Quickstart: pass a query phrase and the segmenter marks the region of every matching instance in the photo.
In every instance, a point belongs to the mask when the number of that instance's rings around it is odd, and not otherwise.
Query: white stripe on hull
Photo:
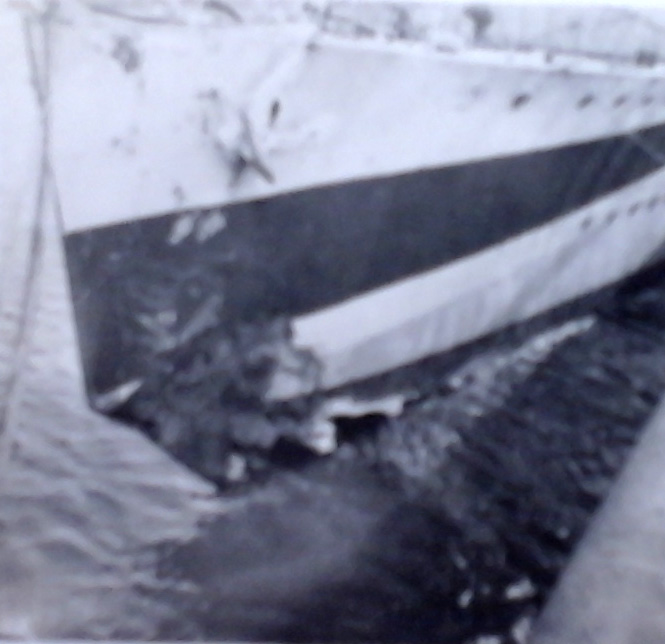
[[[511,323],[523,320],[618,280],[642,267],[661,252],[665,244],[665,169],[554,221],[496,246],[445,266],[348,300],[339,304],[292,320],[295,346],[312,351],[323,367],[321,386],[325,389],[385,372],[483,336]],[[270,397],[280,399],[306,393],[308,385],[278,374]]]

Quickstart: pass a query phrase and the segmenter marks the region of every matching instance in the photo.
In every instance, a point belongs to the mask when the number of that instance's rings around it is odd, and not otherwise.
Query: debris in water
[[[338,445],[337,438],[337,429],[335,423],[328,418],[315,416],[312,420],[305,422],[305,427],[309,428],[300,434],[300,442],[319,455],[325,455],[333,453],[336,449]]]
[[[458,598],[458,605],[462,608],[468,608],[472,602],[474,597],[474,593],[472,589],[467,589],[462,592]]]
[[[133,379],[116,387],[108,392],[94,396],[91,401],[94,408],[103,413],[108,413],[113,411],[127,402],[141,387],[143,383],[143,379]]]
[[[473,640],[473,644],[502,644],[502,638],[498,636],[492,635],[483,635]]]
[[[506,588],[504,595],[508,601],[520,601],[531,598],[536,595],[537,591],[531,580],[526,577]]]
[[[511,630],[511,634],[514,640],[515,644],[528,644],[531,633],[532,632],[535,618],[532,610],[527,612],[527,613],[523,615],[516,621]]]
[[[226,470],[225,474],[228,481],[235,483],[243,481],[246,477],[247,473],[247,462],[244,457],[236,453],[229,454],[226,464]]]

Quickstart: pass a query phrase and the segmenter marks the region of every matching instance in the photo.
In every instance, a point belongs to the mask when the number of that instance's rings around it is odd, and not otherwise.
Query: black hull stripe
[[[308,312],[481,250],[543,224],[655,171],[665,163],[665,124],[633,134],[520,155],[310,189],[225,207],[226,229],[201,243],[193,235],[176,246],[166,243],[179,213],[70,234],[65,240],[86,372],[95,391],[136,376],[143,352],[137,315],[176,309],[180,321],[187,320],[210,293],[224,293],[224,319],[260,320]]]

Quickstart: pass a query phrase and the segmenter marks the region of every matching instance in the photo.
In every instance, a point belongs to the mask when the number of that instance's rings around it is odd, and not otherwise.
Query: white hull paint
[[[660,70],[613,67],[598,61],[568,60],[562,65],[531,57],[472,52],[447,54],[387,43],[355,43],[318,38],[305,29],[245,26],[216,31],[170,26],[143,30],[135,41],[138,67],[128,73],[110,53],[116,36],[103,19],[94,30],[56,25],[52,77],[52,161],[61,196],[65,231],[69,233],[174,211],[268,197],[310,187],[524,153],[625,134],[663,122],[665,113],[665,81]],[[313,352],[323,367],[322,384],[325,389],[380,373],[471,340],[610,283],[640,268],[660,252],[665,236],[665,171],[659,171],[558,219],[474,255],[293,320],[294,343]],[[201,127],[203,112],[200,94],[217,89],[246,109],[275,183],[249,171],[236,184]],[[306,385],[278,373],[271,395],[284,399],[307,391]],[[271,124],[277,102],[280,116]]]
[[[546,63],[541,56],[474,51],[451,54],[392,43],[347,41],[330,37],[314,37],[310,30],[290,27],[240,26],[212,31],[166,25],[144,30],[132,41],[138,66],[128,73],[112,54],[118,47],[116,32],[103,22],[95,30],[85,24],[53,26],[51,157],[61,196],[65,229],[69,232],[185,209],[220,205],[366,177],[385,176],[589,141],[641,129],[662,122],[665,111],[665,76],[657,70],[613,66],[583,59]],[[206,103],[199,97],[214,88],[247,111],[262,156],[276,178],[271,184],[255,172],[246,172],[238,183],[231,182],[229,169],[202,128]],[[278,101],[280,115],[271,123],[271,112]]]
[[[314,353],[323,367],[321,386],[328,388],[381,373],[454,347],[603,287],[636,271],[661,255],[665,247],[665,169],[550,223],[486,250],[434,270],[293,320],[294,344]],[[306,391],[307,385],[278,374],[272,393],[273,398],[288,398]]]

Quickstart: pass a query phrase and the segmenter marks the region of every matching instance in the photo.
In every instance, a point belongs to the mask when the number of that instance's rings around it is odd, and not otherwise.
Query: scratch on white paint
[[[180,216],[175,220],[171,228],[167,242],[170,245],[174,246],[179,244],[189,237],[194,230],[196,220],[196,216],[193,212]]]
[[[202,214],[199,218],[198,224],[196,228],[196,238],[199,243],[203,243],[225,229],[227,225],[227,220],[223,211],[219,210],[215,210],[206,214]]]

